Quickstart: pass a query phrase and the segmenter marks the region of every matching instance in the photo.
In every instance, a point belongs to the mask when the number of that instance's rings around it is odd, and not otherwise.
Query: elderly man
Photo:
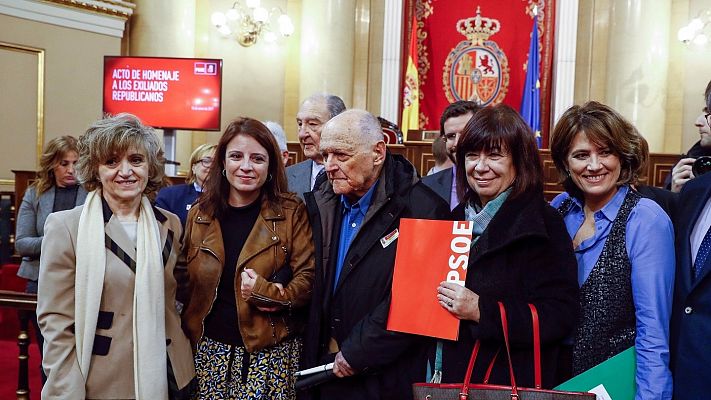
[[[711,336],[711,173],[707,173],[685,183],[680,193],[679,203],[674,222],[676,234],[675,246],[677,251],[675,288],[670,329],[670,362],[674,383],[674,399],[680,400],[705,398],[706,385],[709,375],[708,368],[711,363],[711,348],[708,341]],[[711,109],[711,94],[707,86],[706,97],[707,109]]]
[[[403,399],[411,396],[411,382],[424,377],[425,362],[416,362],[423,354],[422,338],[390,332],[385,329],[389,306],[394,263],[400,218],[445,219],[449,214],[446,202],[419,181],[414,167],[403,157],[390,154],[386,148],[379,122],[372,114],[361,110],[349,110],[335,117],[324,126],[320,144],[328,180],[317,189],[304,195],[314,231],[317,269],[304,351],[306,367],[336,360],[332,371],[339,379],[322,385],[317,390],[320,399]]]
[[[319,146],[323,125],[332,118],[346,110],[342,99],[337,96],[329,94],[315,94],[303,101],[297,114],[298,136],[306,160],[291,166],[286,169],[289,191],[294,192],[303,199],[303,193],[313,190],[318,175],[323,169],[323,158],[319,150]]]
[[[471,118],[481,107],[475,102],[462,100],[453,103],[446,107],[440,119],[440,132],[441,138],[445,141],[447,153],[452,163],[456,163],[455,156],[457,143],[464,127]],[[451,211],[459,204],[455,175],[456,168],[451,167],[422,178],[423,183],[431,188],[445,200],[449,203]]]

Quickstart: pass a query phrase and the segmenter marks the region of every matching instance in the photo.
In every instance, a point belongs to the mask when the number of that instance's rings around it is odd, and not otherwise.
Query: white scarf
[[[168,399],[165,323],[164,274],[159,229],[149,200],[143,195],[140,206],[137,231],[137,242],[136,271],[133,302],[133,347],[135,394],[137,400],[160,399]],[[75,331],[77,358],[82,375],[86,381],[90,368],[92,350],[100,305],[106,265],[105,235],[101,195],[101,190],[95,190],[88,194],[80,217],[77,240],[75,291]]]

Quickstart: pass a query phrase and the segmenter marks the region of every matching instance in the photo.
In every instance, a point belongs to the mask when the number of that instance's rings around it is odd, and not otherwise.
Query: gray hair
[[[346,110],[345,102],[338,96],[332,94],[322,93],[318,93],[310,96],[303,102],[309,101],[313,102],[320,101],[324,101],[326,104],[330,115],[329,118],[332,118],[340,114]]]
[[[102,187],[98,172],[99,167],[112,157],[123,154],[131,147],[145,152],[147,159],[149,180],[143,194],[153,197],[157,191],[165,185],[164,165],[165,161],[160,141],[153,129],[142,124],[136,116],[126,113],[122,113],[114,116],[108,116],[93,123],[79,140],[79,157],[76,167],[76,176],[88,192]]]
[[[276,141],[281,152],[288,151],[286,137],[285,133],[281,125],[273,121],[267,121],[263,123],[267,127],[274,137]]]
[[[367,111],[359,109],[349,109],[327,122],[324,128],[333,129],[343,132],[350,132],[347,134],[352,135],[354,143],[361,148],[365,148],[373,146],[379,142],[384,140],[384,135],[379,120],[374,115]]]
[[[382,127],[378,119],[374,115],[367,111],[354,109],[353,111],[362,111],[363,113],[358,122],[359,128],[364,142],[370,145],[374,145],[380,141],[384,141],[384,134],[382,130]]]

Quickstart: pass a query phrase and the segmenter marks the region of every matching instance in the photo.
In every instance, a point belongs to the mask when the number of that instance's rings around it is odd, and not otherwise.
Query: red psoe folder
[[[454,282],[463,286],[465,281],[472,236],[472,221],[443,221],[412,219],[401,219],[394,270],[392,290],[392,298],[387,326],[388,330],[435,337],[445,339],[454,340],[458,338],[459,320],[440,305],[437,299],[437,288],[442,281]]]

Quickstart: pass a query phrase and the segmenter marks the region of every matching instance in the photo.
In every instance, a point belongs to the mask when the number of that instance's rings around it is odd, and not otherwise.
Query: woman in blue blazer
[[[178,216],[183,226],[185,226],[188,211],[199,196],[203,189],[204,183],[212,165],[215,148],[215,144],[203,144],[196,148],[191,155],[190,161],[191,167],[187,177],[186,184],[171,186],[162,189],[158,194],[156,198],[156,205],[173,213]]]

